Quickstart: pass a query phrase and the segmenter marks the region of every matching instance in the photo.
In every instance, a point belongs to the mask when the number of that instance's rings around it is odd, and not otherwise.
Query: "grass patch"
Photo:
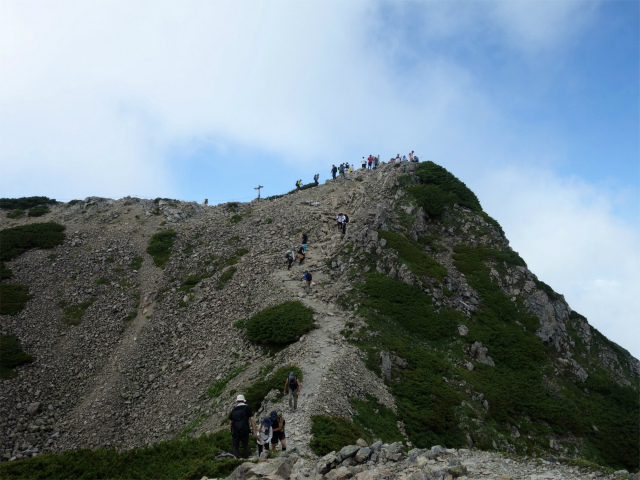
[[[235,214],[231,217],[230,222],[233,223],[239,223],[243,218],[244,217],[240,214]]]
[[[27,285],[17,284],[0,284],[0,314],[5,315],[15,315],[23,309],[26,302],[33,297],[29,293],[29,288]]]
[[[120,452],[113,448],[93,450],[87,449],[68,451],[56,454],[44,454],[25,460],[0,463],[0,478],[22,479],[141,479],[164,478],[200,480],[203,476],[210,478],[227,477],[243,460],[225,459],[215,460],[215,456],[224,451],[230,452],[232,448],[231,435],[227,429],[208,436],[204,435],[197,438],[176,439],[141,448]]]
[[[225,261],[226,265],[230,265],[228,266],[234,265],[238,263],[239,258],[248,253],[247,249],[241,247],[236,249],[231,257],[230,257]]]
[[[104,285],[108,283],[108,279],[104,277],[102,277],[96,281],[96,285]]]
[[[212,276],[212,273],[203,273],[203,274],[191,276],[187,277],[182,286],[177,290],[179,291],[188,292],[192,290],[198,283],[204,279]]]
[[[245,396],[247,403],[251,408],[254,413],[258,411],[264,399],[274,388],[278,393],[273,401],[276,402],[284,396],[283,391],[284,386],[290,372],[294,372],[302,384],[303,379],[303,375],[301,370],[296,366],[291,365],[282,367],[273,373],[267,378],[256,382],[250,386],[243,389],[243,393]]]
[[[17,257],[28,250],[35,248],[49,249],[62,244],[65,238],[64,234],[65,226],[55,223],[49,222],[47,223],[37,223],[9,228],[0,231],[0,261],[7,261]]]
[[[0,209],[9,210],[17,209],[26,210],[40,205],[55,204],[57,203],[55,199],[50,199],[44,196],[34,196],[32,197],[8,198],[0,198]]]
[[[266,217],[264,221],[265,224],[271,224],[273,220],[271,217]]]
[[[22,350],[19,341],[15,335],[0,335],[0,379],[6,379],[15,377],[17,374],[13,369],[18,366],[23,364],[32,362],[33,357]]]
[[[313,415],[311,418],[312,422],[311,431],[313,437],[309,443],[312,450],[319,456],[323,456],[333,451],[339,451],[345,446],[350,445],[354,445],[359,438],[364,438],[365,436],[359,427],[342,417],[322,415]]]
[[[422,279],[426,276],[434,278],[440,283],[447,274],[447,270],[434,259],[422,250],[419,245],[408,241],[406,238],[399,234],[385,230],[378,230],[379,236],[387,241],[387,247],[392,248],[397,251],[401,261],[407,264],[410,269],[418,278]]]
[[[183,253],[186,254],[192,254],[194,250],[193,251],[193,247],[191,244],[187,244],[183,250]]]
[[[12,277],[12,270],[7,267],[6,266],[4,262],[0,261],[0,280],[8,279]]]
[[[141,267],[143,262],[143,257],[139,256],[135,256],[132,260],[130,264],[131,269],[136,271],[140,270]]]
[[[95,302],[95,299],[90,299],[90,300],[74,305],[69,305],[65,300],[61,300],[57,305],[63,310],[64,316],[63,314],[62,322],[68,325],[72,325],[76,326],[80,324],[83,316],[88,308]]]
[[[240,373],[246,368],[246,365],[243,365],[234,369],[222,379],[214,382],[211,386],[208,387],[207,392],[208,397],[217,397],[223,392],[227,385],[229,381],[236,377]]]
[[[169,260],[176,233],[173,229],[168,229],[154,234],[153,234],[147,247],[146,252],[151,255],[154,261],[154,264],[160,268],[164,269],[168,260]]]
[[[230,266],[226,271],[222,273],[218,282],[218,284],[216,287],[217,290],[223,290],[226,285],[233,277],[237,270],[237,268],[233,266]]]
[[[353,423],[362,431],[368,434],[371,439],[380,439],[386,443],[392,443],[405,440],[397,426],[397,422],[398,418],[392,409],[380,404],[376,398],[368,393],[365,393],[366,400],[361,400],[354,398],[351,399],[351,403],[355,410],[355,414],[353,418]]]
[[[299,301],[290,301],[282,304],[267,308],[259,312],[248,319],[246,323],[247,333],[247,338],[251,341],[262,344],[269,345],[285,345],[297,341],[300,336],[313,328],[313,310],[305,306]]]

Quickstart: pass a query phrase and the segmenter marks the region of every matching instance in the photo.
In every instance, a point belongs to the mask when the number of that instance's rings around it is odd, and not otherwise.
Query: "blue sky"
[[[517,0],[392,2],[200,1],[60,1],[6,0],[0,4],[0,187],[2,196],[46,195],[64,201],[94,195],[116,198],[130,195],[216,202],[253,199],[256,185],[264,185],[263,196],[289,191],[298,177],[309,183],[316,172],[326,179],[332,163],[357,161],[364,155],[379,154],[382,159],[411,151],[444,166],[474,189],[486,211],[502,224],[515,250],[519,251],[539,278],[567,297],[570,306],[586,316],[597,329],[639,357],[640,266],[639,3],[625,0]]]

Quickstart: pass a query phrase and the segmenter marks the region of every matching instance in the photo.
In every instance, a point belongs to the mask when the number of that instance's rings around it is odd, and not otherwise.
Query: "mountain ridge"
[[[590,458],[609,465],[637,469],[637,437],[607,447],[611,438],[639,428],[621,424],[622,413],[608,407],[621,401],[629,412],[628,397],[637,394],[640,362],[605,338],[555,292],[528,270],[523,260],[510,249],[502,228],[483,211],[473,192],[441,166],[426,164],[383,165],[377,171],[357,171],[335,181],[270,200],[205,206],[168,199],[144,200],[129,198],[114,200],[95,198],[51,206],[42,220],[59,222],[67,227],[64,243],[49,250],[30,250],[5,263],[13,273],[3,284],[29,285],[32,298],[17,315],[2,315],[2,334],[15,334],[35,362],[18,367],[19,377],[3,381],[4,423],[0,446],[4,461],[40,445],[39,452],[84,447],[130,448],[170,438],[219,430],[234,399],[231,393],[269,379],[280,367],[303,365],[303,392],[300,411],[288,417],[292,442],[309,455],[314,415],[339,415],[367,428],[357,409],[388,408],[396,420],[400,436],[423,449],[439,442],[449,447],[469,446],[530,454],[546,452]],[[295,299],[313,310],[316,327],[286,348],[268,350],[246,339],[241,323],[264,308]],[[307,297],[296,282],[304,268],[283,269],[283,251],[297,243],[302,229],[311,232],[306,268],[315,268],[313,293]],[[164,270],[156,266],[147,251],[151,237],[170,228],[176,235]],[[260,403],[262,412],[285,407],[272,387]],[[333,224],[338,208],[346,210],[351,220],[343,238]],[[86,305],[76,326],[62,324],[70,306]],[[28,217],[2,220],[2,230],[37,222]],[[223,382],[223,394],[211,398],[205,393],[214,382]],[[415,388],[426,403],[409,398],[402,388]],[[51,405],[30,415],[25,410],[35,403]],[[503,392],[511,388],[517,394],[515,401]],[[603,417],[605,426],[585,422]],[[589,407],[581,420],[580,408]]]

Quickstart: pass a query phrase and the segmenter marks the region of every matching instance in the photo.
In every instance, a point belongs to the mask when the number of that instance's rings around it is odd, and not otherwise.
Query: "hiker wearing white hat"
[[[251,408],[247,405],[244,395],[238,395],[236,400],[237,404],[231,412],[229,417],[230,421],[229,425],[231,432],[233,444],[233,455],[240,459],[240,445],[242,445],[242,458],[248,458],[249,448],[248,449],[249,434],[255,435],[255,424]]]

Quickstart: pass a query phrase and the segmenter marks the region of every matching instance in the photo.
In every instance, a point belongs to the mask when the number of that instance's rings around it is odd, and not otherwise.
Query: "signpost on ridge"
[[[254,189],[258,190],[258,201],[260,198],[260,189],[265,187],[261,186],[260,184],[259,186],[254,188]]]

